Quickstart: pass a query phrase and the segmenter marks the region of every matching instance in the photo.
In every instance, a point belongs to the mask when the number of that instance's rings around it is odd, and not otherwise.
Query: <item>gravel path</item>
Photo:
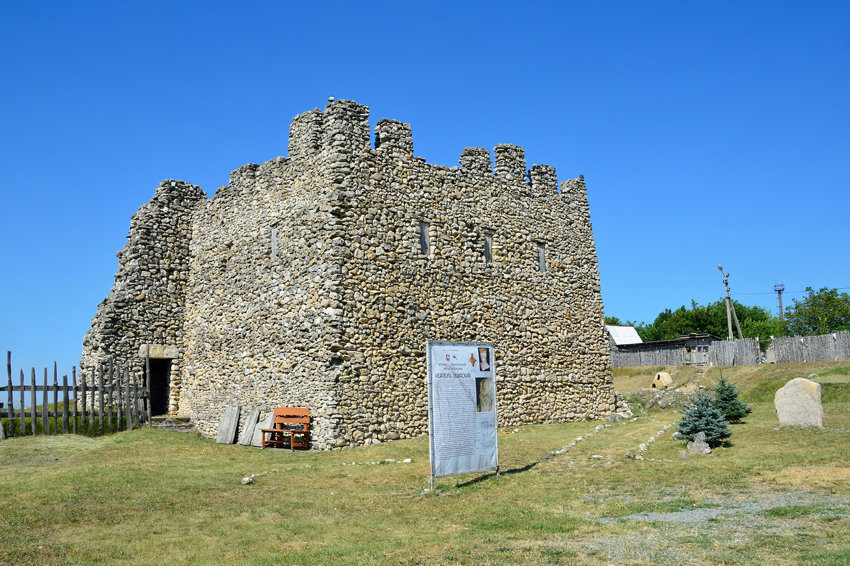
[[[785,537],[804,536],[821,521],[850,518],[850,495],[824,495],[804,492],[782,493],[753,492],[748,499],[732,499],[714,498],[703,503],[711,506],[671,512],[644,512],[618,517],[600,517],[595,521],[608,525],[627,523],[646,524],[641,530],[617,533],[565,544],[600,564],[706,564],[759,563],[758,558],[747,555],[746,547],[761,536],[780,536]],[[776,555],[770,564],[793,564],[793,558]],[[770,517],[769,510],[796,507],[788,513]]]

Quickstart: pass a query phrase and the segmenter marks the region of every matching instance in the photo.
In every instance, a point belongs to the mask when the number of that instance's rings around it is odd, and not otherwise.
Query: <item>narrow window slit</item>
[[[419,233],[420,253],[425,256],[428,256],[430,253],[430,224],[426,222],[419,222]]]
[[[492,240],[493,234],[489,232],[484,232],[484,258],[485,264],[489,265],[492,264]]]
[[[537,243],[537,252],[538,268],[540,272],[546,272],[545,243]]]

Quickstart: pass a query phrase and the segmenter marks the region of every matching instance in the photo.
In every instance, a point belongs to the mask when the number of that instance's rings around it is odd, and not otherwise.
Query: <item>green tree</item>
[[[806,287],[807,295],[801,300],[793,299],[793,304],[786,309],[785,318],[786,330],[789,335],[813,335],[824,334],[841,330],[850,330],[850,295],[845,292],[839,293],[837,289],[829,289],[825,287],[816,292],[810,287]]]
[[[739,399],[739,391],[721,375],[714,389],[714,397],[712,401],[712,406],[720,411],[729,423],[741,423],[743,418],[751,412],[751,408],[745,403]]]
[[[676,310],[667,309],[661,312],[651,324],[642,324],[636,327],[639,334],[644,341],[667,340],[693,333],[709,333],[725,339],[728,333],[725,298],[706,305],[699,305],[692,299],[690,309],[683,306]],[[748,338],[759,337],[762,347],[766,348],[770,341],[770,337],[784,334],[781,320],[762,307],[743,305],[734,300],[735,308],[744,336]]]
[[[677,430],[685,438],[692,441],[697,432],[705,432],[706,442],[712,448],[729,445],[728,439],[732,433],[726,420],[720,410],[712,406],[712,396],[703,392],[698,392],[692,399],[692,403],[685,406],[685,412],[682,418],[677,424]]]

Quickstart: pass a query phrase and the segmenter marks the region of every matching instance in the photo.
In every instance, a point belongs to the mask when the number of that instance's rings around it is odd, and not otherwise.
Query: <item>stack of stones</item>
[[[122,262],[107,314],[102,304],[84,349],[84,358],[95,355],[103,336],[135,336],[134,341],[172,341],[180,352],[172,367],[171,406],[175,414],[191,418],[201,432],[212,438],[226,406],[236,404],[268,413],[276,406],[303,406],[311,409],[314,448],[331,448],[415,436],[427,432],[426,341],[435,340],[491,342],[495,347],[499,422],[503,425],[601,418],[616,410],[607,339],[604,332],[598,270],[583,177],[558,183],[554,167],[535,164],[527,174],[523,148],[502,144],[495,149],[495,167],[486,148],[463,149],[460,168],[432,165],[414,156],[410,125],[383,119],[376,125],[374,149],[370,147],[368,108],[346,100],[296,116],[290,129],[289,156],[239,168],[211,200],[186,200],[183,232],[156,240],[184,265],[181,294],[167,295],[171,279],[150,281],[144,296],[161,296],[174,331],[150,335],[151,327],[124,304],[119,308],[113,295],[130,281],[147,281],[134,272],[155,249],[138,238],[139,222],[133,221],[129,243],[137,263]],[[127,348],[119,355],[138,356]]]

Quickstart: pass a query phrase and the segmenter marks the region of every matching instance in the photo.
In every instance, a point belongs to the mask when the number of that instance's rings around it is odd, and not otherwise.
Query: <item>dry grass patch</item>
[[[763,477],[766,481],[795,488],[809,488],[835,490],[850,492],[850,467],[839,462],[826,465],[812,466],[790,466],[775,472],[765,473]]]

